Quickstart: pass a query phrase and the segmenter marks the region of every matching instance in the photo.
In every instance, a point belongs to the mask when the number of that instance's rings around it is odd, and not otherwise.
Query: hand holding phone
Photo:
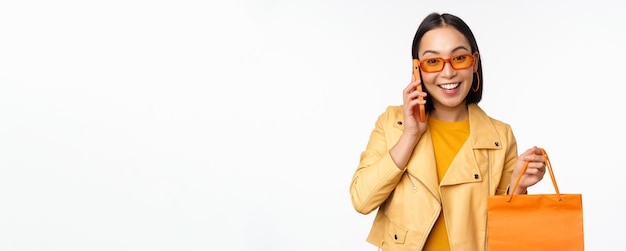
[[[419,63],[420,62],[416,59],[413,59],[413,73],[415,77],[415,80],[420,80]],[[421,123],[426,121],[425,109],[425,106],[422,104],[420,104],[419,107],[419,115]],[[421,83],[417,86],[417,90],[421,92],[422,90],[422,85]],[[419,100],[423,100],[423,97],[421,96],[418,97]]]

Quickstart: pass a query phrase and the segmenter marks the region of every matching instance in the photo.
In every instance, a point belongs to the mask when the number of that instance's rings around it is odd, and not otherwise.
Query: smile
[[[440,88],[447,90],[452,90],[457,88],[461,85],[460,84],[459,82],[455,83],[449,83],[438,85]]]

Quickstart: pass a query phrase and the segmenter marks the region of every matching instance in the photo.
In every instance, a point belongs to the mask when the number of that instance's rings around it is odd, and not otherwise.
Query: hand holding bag
[[[545,150],[540,148],[545,160],[556,194],[511,195],[494,195],[488,197],[488,218],[487,222],[488,238],[488,251],[514,251],[518,250],[531,251],[545,250],[556,251],[560,250],[573,251],[584,250],[584,238],[582,200],[582,194],[560,194],[549,159]],[[528,165],[526,161],[511,191],[515,191]]]

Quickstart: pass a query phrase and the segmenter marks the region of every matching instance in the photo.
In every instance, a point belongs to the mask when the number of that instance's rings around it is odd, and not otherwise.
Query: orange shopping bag
[[[584,240],[582,198],[582,194],[560,194],[549,159],[544,149],[540,149],[543,154],[556,194],[502,195],[488,196],[488,218],[487,222],[488,238],[488,251],[514,251],[518,250],[531,251],[547,250],[552,251],[573,251],[584,250]],[[511,191],[515,191],[522,176],[528,165],[526,161]]]

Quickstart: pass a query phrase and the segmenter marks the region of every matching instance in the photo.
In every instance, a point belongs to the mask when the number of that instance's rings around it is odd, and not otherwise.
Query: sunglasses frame
[[[422,72],[431,73],[439,72],[443,71],[444,68],[446,63],[450,63],[451,67],[456,70],[460,70],[467,69],[473,66],[475,62],[475,56],[473,56],[478,54],[479,53],[474,53],[474,55],[469,53],[465,54],[463,54],[457,55],[453,57],[445,59],[440,57],[429,58],[422,60],[418,60],[420,68]],[[436,59],[443,60],[443,63],[440,70],[434,71],[428,71],[424,69],[424,65],[425,61],[429,60],[433,60],[431,59]],[[466,67],[460,68],[456,68],[453,64],[451,60],[455,57],[459,57],[457,56],[469,56],[472,62]]]

